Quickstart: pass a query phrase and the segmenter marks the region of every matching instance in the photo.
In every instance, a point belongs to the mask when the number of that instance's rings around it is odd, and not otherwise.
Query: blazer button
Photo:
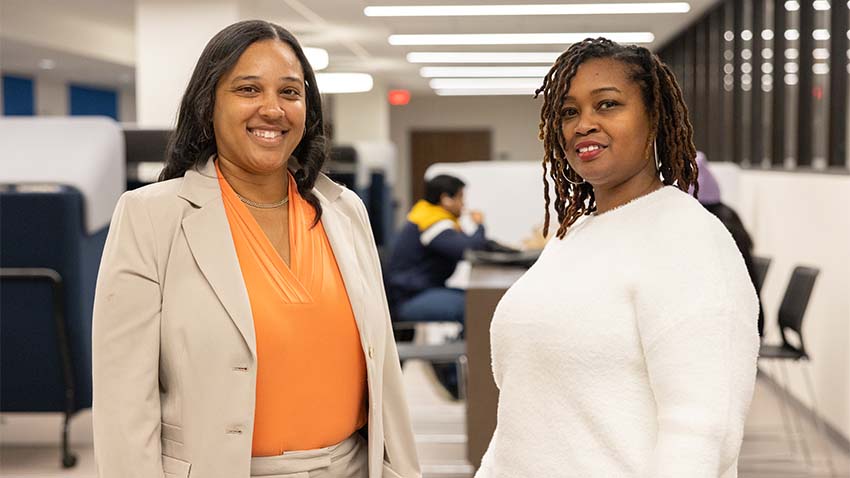
[[[369,359],[372,359],[373,357],[373,348],[370,344],[368,347],[368,355]]]

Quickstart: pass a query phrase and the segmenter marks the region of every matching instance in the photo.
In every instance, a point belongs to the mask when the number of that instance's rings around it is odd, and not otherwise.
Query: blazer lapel
[[[212,161],[208,161],[201,171],[190,171],[186,173],[180,195],[200,209],[182,220],[182,226],[190,249],[200,269],[243,337],[252,354],[256,359],[256,340],[250,303],[221,197],[220,189]]]
[[[334,202],[327,199],[317,188],[316,191],[323,208],[322,222],[335,257],[346,288],[361,338],[364,346],[368,346],[368,336],[366,328],[367,320],[367,312],[365,300],[365,289],[363,283],[364,277],[360,268],[355,245],[355,238],[350,219],[336,208]]]

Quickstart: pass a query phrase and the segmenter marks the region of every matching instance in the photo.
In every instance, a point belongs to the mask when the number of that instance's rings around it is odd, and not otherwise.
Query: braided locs
[[[653,153],[652,148],[655,143],[660,164],[660,178],[665,185],[675,185],[684,192],[694,186],[694,196],[698,195],[696,151],[693,141],[693,131],[681,90],[671,70],[655,55],[645,48],[632,45],[621,45],[605,38],[588,39],[573,45],[559,57],[545,77],[542,86],[536,90],[535,98],[542,93],[544,100],[540,115],[539,138],[544,142],[543,173],[545,211],[544,236],[548,236],[550,217],[549,206],[550,202],[549,179],[553,181],[555,193],[554,208],[558,216],[557,237],[563,238],[567,231],[580,217],[596,211],[596,203],[593,188],[571,169],[567,160],[567,147],[562,128],[564,99],[580,65],[590,59],[609,58],[622,62],[630,67],[632,80],[639,85],[650,120],[650,132],[645,150],[646,157]]]

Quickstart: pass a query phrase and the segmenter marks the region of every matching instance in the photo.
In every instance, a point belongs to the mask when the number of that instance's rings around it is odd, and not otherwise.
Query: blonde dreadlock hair
[[[542,93],[544,100],[540,115],[539,138],[544,142],[543,172],[545,211],[544,236],[548,236],[550,217],[549,207],[550,201],[548,176],[556,186],[554,208],[558,216],[557,238],[563,238],[567,231],[581,216],[590,214],[596,210],[596,202],[592,186],[585,182],[572,171],[567,160],[566,145],[561,126],[563,118],[562,105],[579,66],[589,59],[610,58],[624,63],[631,70],[631,79],[639,85],[646,109],[649,113],[651,127],[646,149],[648,155],[654,142],[660,165],[659,170],[660,178],[665,185],[675,185],[684,192],[694,186],[694,197],[698,195],[696,151],[693,141],[693,131],[681,90],[671,70],[654,54],[645,48],[633,45],[622,45],[604,38],[588,39],[574,44],[558,58],[544,79],[543,84],[535,93],[535,98]]]

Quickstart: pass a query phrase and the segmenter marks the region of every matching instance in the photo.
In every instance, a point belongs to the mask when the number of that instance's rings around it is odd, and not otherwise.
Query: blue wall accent
[[[2,75],[3,104],[3,114],[10,116],[31,116],[35,114],[34,83],[31,78],[21,77],[9,75]]]
[[[70,115],[74,116],[95,115],[108,116],[118,121],[118,96],[116,90],[76,85],[69,85],[70,102]]]

